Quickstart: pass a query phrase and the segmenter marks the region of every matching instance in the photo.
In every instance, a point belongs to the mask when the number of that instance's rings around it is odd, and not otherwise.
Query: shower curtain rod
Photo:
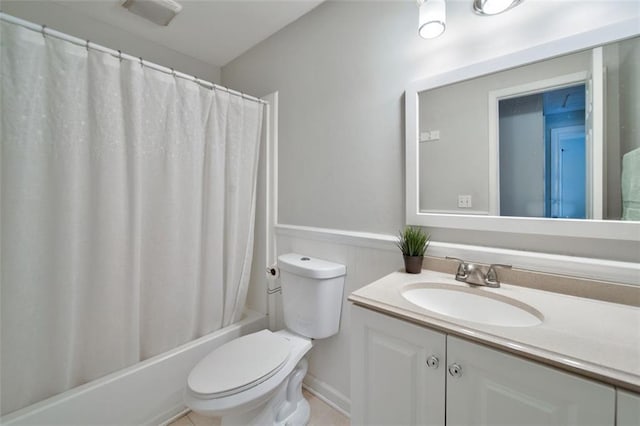
[[[191,81],[204,87],[223,91],[235,96],[239,96],[245,99],[263,104],[268,104],[263,100],[219,85],[175,70],[128,54],[123,53],[119,50],[115,50],[95,43],[88,40],[84,40],[49,28],[45,25],[40,25],[0,12],[0,20],[16,25],[18,25],[30,30],[41,33],[44,37],[48,36],[69,42],[73,44],[109,54],[121,60],[125,59],[127,60],[139,62],[141,66],[145,66],[151,69],[172,75],[177,78],[180,78]]]

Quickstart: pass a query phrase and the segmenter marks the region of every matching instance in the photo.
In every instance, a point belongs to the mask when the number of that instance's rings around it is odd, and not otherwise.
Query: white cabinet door
[[[626,391],[618,390],[617,393],[617,407],[616,426],[636,426],[640,425],[640,395]]]
[[[449,370],[447,384],[447,426],[470,425],[519,425],[598,426],[613,425],[615,417],[615,392],[614,388],[585,379],[505,353],[453,337],[447,336],[447,362]],[[460,367],[460,375],[452,375],[454,364]]]
[[[444,425],[445,395],[445,335],[425,328],[352,305],[351,312],[352,335],[351,358],[351,424],[356,425]],[[432,357],[437,358],[439,365],[428,366],[427,361]]]

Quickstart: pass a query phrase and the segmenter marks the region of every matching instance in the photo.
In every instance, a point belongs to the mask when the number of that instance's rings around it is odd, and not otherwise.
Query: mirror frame
[[[599,220],[517,217],[485,216],[457,214],[424,213],[419,210],[419,137],[418,103],[420,92],[504,70],[579,51],[590,49],[607,44],[640,35],[640,17],[634,17],[620,22],[539,45],[509,54],[442,73],[410,84],[405,93],[405,174],[406,224],[432,227],[544,235],[636,241],[640,239],[640,221]],[[596,131],[603,131],[602,125]]]

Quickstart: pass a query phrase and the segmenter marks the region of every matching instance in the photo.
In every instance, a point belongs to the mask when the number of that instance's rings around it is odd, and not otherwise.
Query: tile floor
[[[328,405],[324,402],[305,390],[303,390],[304,397],[310,402],[311,416],[308,426],[349,426],[350,422],[348,418]],[[166,426],[220,426],[220,418],[210,418],[199,415],[193,412],[188,413],[169,424]]]

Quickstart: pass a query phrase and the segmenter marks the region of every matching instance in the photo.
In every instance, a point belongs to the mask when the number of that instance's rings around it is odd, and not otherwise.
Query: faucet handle
[[[455,260],[459,262],[458,268],[456,272],[456,278],[465,279],[468,277],[468,265],[466,261],[462,259],[454,257],[448,256],[444,257],[449,260]]]
[[[511,269],[513,265],[499,264],[491,264],[488,269],[485,278],[485,284],[492,286],[498,286],[501,284],[498,280],[497,271],[496,273],[496,268],[500,268]]]

